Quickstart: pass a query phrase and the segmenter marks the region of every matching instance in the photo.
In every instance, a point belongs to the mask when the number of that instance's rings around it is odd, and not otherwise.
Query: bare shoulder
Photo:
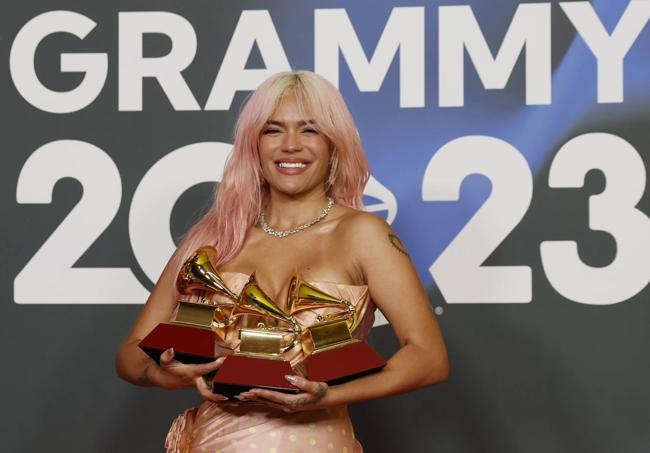
[[[353,209],[349,209],[342,217],[338,227],[337,232],[347,248],[351,250],[355,250],[363,254],[371,254],[388,246],[407,256],[406,250],[396,234],[389,224],[382,218],[372,213]]]
[[[372,236],[390,231],[391,229],[387,222],[377,215],[367,212],[346,207],[346,211],[341,217],[338,228],[340,234],[344,237],[361,235],[364,236]]]

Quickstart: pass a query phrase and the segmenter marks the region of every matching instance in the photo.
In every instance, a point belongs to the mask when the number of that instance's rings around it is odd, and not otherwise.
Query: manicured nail
[[[285,375],[285,379],[292,384],[294,384],[294,386],[297,382],[297,376],[291,375]]]
[[[249,399],[240,395],[235,395],[234,398],[238,399],[240,401],[249,401]]]
[[[171,354],[174,355],[175,352],[173,348],[171,348],[169,349]]]

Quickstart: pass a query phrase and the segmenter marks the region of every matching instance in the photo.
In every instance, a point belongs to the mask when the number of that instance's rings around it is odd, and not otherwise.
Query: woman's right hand
[[[204,399],[217,403],[228,401],[227,397],[212,392],[210,387],[206,381],[204,376],[218,369],[224,361],[225,357],[220,357],[211,362],[203,364],[185,364],[175,359],[173,347],[164,351],[160,357],[160,364],[159,369],[161,373],[156,380],[159,385],[164,388],[170,389],[194,386]]]

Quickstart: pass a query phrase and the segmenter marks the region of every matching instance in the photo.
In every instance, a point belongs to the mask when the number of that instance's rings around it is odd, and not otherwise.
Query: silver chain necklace
[[[264,211],[262,211],[259,218],[259,223],[264,232],[275,237],[282,238],[299,232],[308,228],[324,219],[330,212],[334,204],[334,200],[332,197],[328,197],[327,205],[321,212],[319,216],[304,224],[287,230],[275,230],[269,226],[266,220]]]

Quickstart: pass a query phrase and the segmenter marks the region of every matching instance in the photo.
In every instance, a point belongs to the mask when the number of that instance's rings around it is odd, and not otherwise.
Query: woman
[[[116,365],[119,375],[132,383],[173,389],[194,386],[205,400],[198,409],[188,410],[174,422],[167,440],[168,451],[236,451],[260,447],[270,451],[313,449],[352,452],[363,451],[353,433],[347,411],[347,404],[397,394],[445,381],[448,374],[447,354],[439,328],[413,265],[399,239],[382,218],[362,211],[362,191],[370,175],[354,122],[338,90],[321,76],[305,71],[278,73],[265,81],[248,99],[237,122],[233,153],[227,165],[213,206],[188,234],[167,265],[134,326],[117,354]],[[235,397],[246,405],[212,393],[202,376],[220,367],[223,358],[204,365],[185,365],[173,359],[173,350],[164,351],[159,366],[138,349],[137,343],[159,323],[171,319],[177,304],[174,280],[184,260],[195,250],[206,244],[214,244],[220,255],[216,265],[233,290],[238,291],[254,271],[260,286],[276,303],[286,299],[290,278],[296,268],[322,290],[350,299],[357,308],[365,307],[360,325],[353,335],[363,340],[372,326],[375,305],[385,314],[402,346],[380,372],[337,385],[309,381],[302,376],[287,376],[287,380],[302,390],[292,395],[256,388]]]

